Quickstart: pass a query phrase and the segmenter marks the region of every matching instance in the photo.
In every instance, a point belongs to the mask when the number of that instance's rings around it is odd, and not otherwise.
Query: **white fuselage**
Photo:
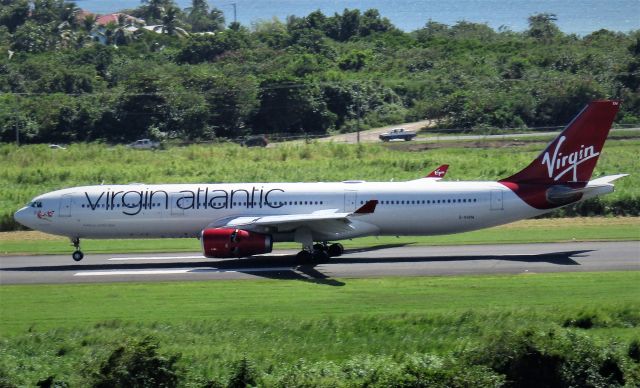
[[[275,183],[128,185],[108,185],[77,187],[44,194],[34,199],[40,206],[23,208],[15,216],[20,222],[36,230],[76,238],[129,238],[196,237],[202,230],[219,221],[239,217],[303,214],[319,212],[352,212],[371,199],[379,201],[374,213],[361,215],[338,229],[335,224],[314,228],[313,238],[316,242],[374,235],[432,235],[456,233],[489,227],[539,215],[548,211],[532,208],[505,186],[497,182],[447,182],[423,179],[407,182]],[[284,228],[273,233],[275,241],[294,241],[293,235]]]

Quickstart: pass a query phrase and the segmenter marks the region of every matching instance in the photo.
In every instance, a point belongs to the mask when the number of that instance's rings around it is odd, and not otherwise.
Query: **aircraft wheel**
[[[313,261],[317,263],[321,263],[326,262],[328,261],[330,257],[326,250],[321,250],[319,251],[315,251],[313,255]]]
[[[313,254],[310,252],[306,250],[301,250],[296,256],[297,261],[304,264],[309,263],[313,261]]]
[[[320,243],[317,243],[313,245],[313,248],[314,252],[325,251],[327,249],[325,245]]]
[[[78,262],[82,260],[84,256],[83,252],[79,250],[78,250],[74,252],[73,251],[72,257],[74,261]]]
[[[341,256],[344,252],[344,248],[342,244],[338,243],[334,243],[329,246],[328,251],[328,255],[331,257],[336,257]]]

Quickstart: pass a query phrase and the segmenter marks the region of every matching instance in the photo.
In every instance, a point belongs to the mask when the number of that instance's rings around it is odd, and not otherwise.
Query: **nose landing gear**
[[[73,260],[77,262],[81,261],[84,257],[83,253],[80,249],[80,239],[76,237],[77,238],[72,238],[71,241],[73,245],[75,248],[75,250],[72,255]]]

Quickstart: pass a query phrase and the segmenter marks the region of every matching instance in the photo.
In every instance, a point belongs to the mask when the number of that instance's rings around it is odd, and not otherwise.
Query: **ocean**
[[[557,24],[563,32],[584,35],[600,29],[626,32],[640,28],[640,0],[449,0],[346,0],[342,1],[328,0],[226,0],[209,2],[210,6],[218,8],[224,12],[227,23],[234,21],[234,3],[238,22],[248,27],[257,20],[269,20],[275,17],[284,21],[288,15],[304,16],[317,9],[330,16],[336,12],[341,13],[345,8],[365,10],[371,8],[377,8],[383,16],[389,18],[395,26],[405,31],[411,31],[421,28],[430,20],[451,25],[462,20],[486,24],[495,29],[502,27],[518,32],[527,29],[527,18],[534,13],[553,13],[558,17]],[[109,13],[128,8],[134,8],[141,4],[139,0],[113,0],[109,1],[87,0],[76,0],[76,4],[86,10],[98,13]],[[176,3],[182,8],[190,7],[191,0],[177,0]]]

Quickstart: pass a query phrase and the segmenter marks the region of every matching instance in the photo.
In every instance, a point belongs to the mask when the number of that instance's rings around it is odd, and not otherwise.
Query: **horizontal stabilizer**
[[[588,182],[587,187],[592,186],[598,186],[610,184],[616,180],[625,177],[629,175],[630,174],[618,174],[614,175],[606,176],[595,179]]]
[[[547,192],[547,198],[550,202],[558,204],[566,204],[581,200],[587,199],[599,195],[610,193],[614,191],[614,186],[612,182],[629,174],[616,174],[618,175],[607,176],[595,179],[588,182],[586,186],[582,187],[571,187],[564,185],[557,185],[550,188]]]

